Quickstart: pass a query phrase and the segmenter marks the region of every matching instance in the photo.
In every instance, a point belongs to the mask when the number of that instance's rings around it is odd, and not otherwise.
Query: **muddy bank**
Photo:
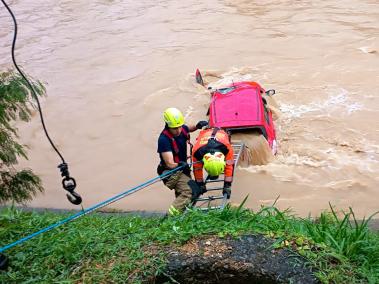
[[[283,249],[275,250],[270,247],[275,242],[260,235],[247,235],[236,238],[228,237],[224,239],[213,237],[209,237],[192,240],[180,247],[167,247],[168,259],[166,270],[157,277],[153,282],[159,283],[224,283],[320,283],[314,275],[314,271],[304,259],[298,256],[293,252],[287,249]]]

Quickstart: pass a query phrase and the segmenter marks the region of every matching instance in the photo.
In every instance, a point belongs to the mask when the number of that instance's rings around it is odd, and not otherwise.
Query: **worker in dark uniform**
[[[161,160],[157,170],[158,174],[160,175],[177,167],[181,167],[182,168],[171,175],[163,179],[164,184],[169,188],[175,190],[175,197],[176,197],[169,210],[169,214],[172,215],[182,212],[191,201],[193,196],[193,189],[196,189],[196,183],[191,178],[190,168],[187,162],[187,145],[190,141],[189,133],[201,128],[209,123],[205,121],[200,121],[195,125],[184,125],[184,115],[176,108],[169,108],[164,111],[163,116],[165,122],[165,126],[158,139],[158,152]]]

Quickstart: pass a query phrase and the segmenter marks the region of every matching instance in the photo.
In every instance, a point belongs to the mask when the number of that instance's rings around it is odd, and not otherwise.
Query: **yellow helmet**
[[[225,166],[225,155],[220,152],[216,152],[214,153],[206,153],[203,157],[203,159],[204,169],[208,172],[209,176],[217,177],[218,176],[224,172]]]
[[[169,108],[164,111],[163,115],[165,123],[167,124],[169,128],[174,128],[181,127],[184,123],[184,117],[182,113],[176,108]]]

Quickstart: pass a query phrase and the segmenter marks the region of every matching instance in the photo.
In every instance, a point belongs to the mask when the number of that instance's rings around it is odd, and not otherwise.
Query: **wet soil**
[[[229,237],[225,238],[209,237],[193,240],[180,247],[167,247],[168,257],[166,270],[155,279],[155,283],[241,283],[320,283],[314,275],[314,270],[304,259],[287,249],[272,249],[271,246],[274,241],[263,236],[259,235],[248,235],[235,238]]]

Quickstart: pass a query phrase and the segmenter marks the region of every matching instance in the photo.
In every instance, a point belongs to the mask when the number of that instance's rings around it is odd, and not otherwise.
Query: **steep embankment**
[[[310,283],[318,281],[329,283],[379,282],[379,235],[369,231],[366,222],[352,227],[348,221],[352,214],[342,215],[343,219],[338,219],[335,213],[323,214],[316,221],[296,218],[287,212],[281,212],[274,207],[262,208],[258,213],[241,208],[228,207],[224,210],[205,213],[197,211],[192,211],[180,216],[167,218],[117,215],[92,214],[30,240],[6,252],[10,259],[10,266],[7,271],[0,273],[0,283],[54,283],[59,282],[82,283],[161,283],[166,280],[170,282],[190,283],[248,283],[256,278],[267,283],[281,283],[285,282]],[[5,209],[0,212],[0,246],[9,243],[49,225],[68,216],[63,214],[23,212],[17,210]]]

